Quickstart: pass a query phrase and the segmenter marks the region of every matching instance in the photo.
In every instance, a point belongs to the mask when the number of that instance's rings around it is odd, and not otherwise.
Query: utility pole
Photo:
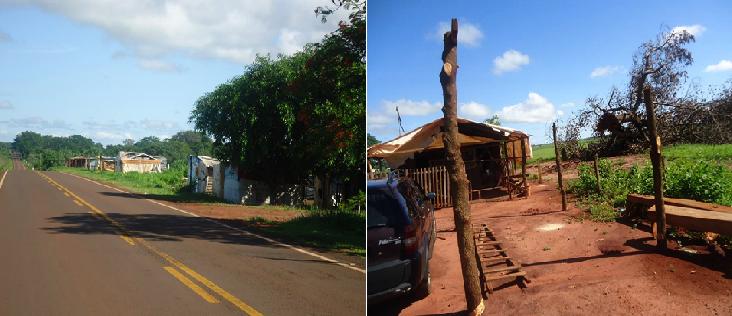
[[[655,108],[653,104],[650,87],[647,86],[643,88],[643,97],[646,108],[648,127],[651,138],[651,144],[650,155],[653,168],[654,189],[656,216],[656,232],[657,246],[659,250],[665,250],[667,247],[666,232],[666,223],[665,210],[663,198],[663,174],[662,163],[661,140],[657,133],[656,124]]]
[[[453,204],[454,220],[457,233],[457,238],[467,306],[468,315],[481,315],[484,309],[484,303],[481,290],[473,236],[470,218],[470,209],[468,193],[468,182],[464,162],[461,155],[458,133],[457,110],[457,93],[456,80],[458,67],[457,60],[458,21],[454,17],[451,22],[451,30],[444,34],[444,49],[442,55],[443,64],[440,73],[440,82],[443,90],[444,104],[442,110],[444,114],[444,125],[443,142],[446,153],[447,162],[446,166],[448,172]]]

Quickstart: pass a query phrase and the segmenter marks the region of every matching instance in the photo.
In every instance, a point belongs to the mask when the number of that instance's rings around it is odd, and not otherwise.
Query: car
[[[412,294],[417,298],[426,297],[430,292],[430,284],[429,259],[431,258],[436,236],[436,225],[434,213],[434,193],[425,193],[417,183],[408,178],[401,178],[391,173],[387,179],[369,180],[367,186],[367,292],[367,302],[371,304],[401,296]]]

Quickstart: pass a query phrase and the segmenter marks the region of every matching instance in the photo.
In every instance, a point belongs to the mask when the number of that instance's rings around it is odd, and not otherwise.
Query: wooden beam
[[[713,232],[728,235],[732,235],[732,214],[722,212],[708,211],[686,207],[672,206],[665,206],[666,216],[666,224],[676,226],[683,227],[687,229],[703,232]],[[655,205],[648,210],[648,219],[655,222],[657,214]],[[661,226],[662,225],[657,225],[660,232]]]
[[[710,203],[701,202],[689,199],[681,199],[664,197],[664,205],[671,206],[687,207],[707,211],[712,211],[728,213],[732,214],[732,207]],[[655,197],[650,195],[628,194],[627,198],[628,204],[635,204],[644,206],[648,208],[652,207],[655,203]]]

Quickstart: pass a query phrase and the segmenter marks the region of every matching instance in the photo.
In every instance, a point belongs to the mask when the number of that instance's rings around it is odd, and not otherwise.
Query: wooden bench
[[[670,205],[665,205],[666,223],[669,225],[683,227],[692,230],[703,232],[713,232],[728,235],[732,235],[732,212],[709,211],[709,210]],[[655,206],[653,206],[648,209],[646,218],[653,223],[654,231],[655,236],[656,217]]]
[[[664,205],[670,206],[685,207],[706,211],[722,212],[732,214],[732,207],[686,199],[668,198],[664,197]],[[629,216],[640,217],[646,217],[645,212],[655,205],[655,200],[654,196],[648,195],[632,194],[628,194],[627,198],[626,207]]]

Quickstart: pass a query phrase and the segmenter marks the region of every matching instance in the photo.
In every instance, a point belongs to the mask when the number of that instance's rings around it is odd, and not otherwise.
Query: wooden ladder
[[[520,263],[514,261],[502,247],[501,242],[497,241],[495,237],[486,224],[473,224],[473,230],[475,245],[475,253],[479,266],[480,277],[482,290],[484,294],[488,293],[492,294],[494,287],[492,281],[513,278],[518,286],[523,290],[528,286],[526,284],[530,282],[526,276],[526,271],[523,271]]]

